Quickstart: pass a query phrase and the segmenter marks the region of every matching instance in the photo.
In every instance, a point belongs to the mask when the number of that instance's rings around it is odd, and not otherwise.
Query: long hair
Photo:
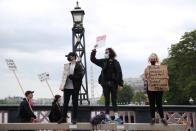
[[[107,48],[105,49],[109,51],[109,57],[113,59],[117,56],[115,52],[112,48]]]

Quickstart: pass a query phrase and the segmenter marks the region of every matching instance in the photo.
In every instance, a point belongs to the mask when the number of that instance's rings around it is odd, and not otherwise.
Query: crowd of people
[[[96,53],[97,51],[96,48],[92,50],[90,57],[91,62],[100,67],[101,71],[98,81],[101,86],[103,90],[103,95],[105,99],[105,118],[104,122],[107,123],[114,122],[118,124],[122,124],[123,120],[119,117],[117,103],[117,94],[119,89],[120,91],[123,87],[123,77],[121,67],[119,62],[116,58],[116,52],[111,48],[106,48],[104,55],[105,58],[99,59],[96,58]],[[70,98],[72,98],[72,103],[73,107],[71,121],[73,124],[77,124],[78,108],[78,99],[80,88],[81,90],[82,81],[85,71],[80,61],[77,61],[77,54],[74,52],[70,52],[67,56],[68,63],[64,65],[63,77],[62,78],[61,88],[60,88],[63,92],[63,96],[64,102],[62,110],[60,104],[61,96],[56,94],[52,103],[52,107],[50,112],[49,117],[50,122],[63,123],[67,123],[68,114],[67,116]],[[163,112],[162,101],[163,91],[157,91],[151,90],[148,86],[148,78],[150,77],[149,68],[151,66],[159,65],[159,60],[158,56],[153,52],[149,57],[148,61],[151,64],[147,66],[144,72],[144,82],[146,87],[150,106],[151,124],[155,124],[155,116],[156,108],[160,116],[161,122],[165,125],[167,125],[167,121],[164,118]],[[25,91],[25,97],[21,103],[19,109],[19,117],[21,122],[38,122],[37,118],[33,111],[32,106],[32,100],[34,91]],[[110,112],[113,112],[114,119],[112,121]],[[110,111],[110,103],[112,103],[112,111]],[[111,101],[109,100],[111,96]]]

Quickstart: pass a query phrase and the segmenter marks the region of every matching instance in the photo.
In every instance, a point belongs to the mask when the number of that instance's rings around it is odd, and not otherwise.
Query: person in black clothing
[[[60,120],[62,113],[61,106],[60,108],[60,103],[59,103],[61,99],[61,96],[59,95],[55,95],[54,100],[52,103],[52,107],[50,112],[49,117],[50,122],[58,122],[56,121]]]
[[[63,78],[62,83],[60,88],[63,87],[62,91],[64,91],[64,101],[63,110],[63,114],[62,118],[58,121],[59,125],[61,123],[67,122],[66,117],[67,119],[67,114],[69,101],[71,96],[72,96],[73,111],[72,114],[72,122],[74,125],[77,121],[78,103],[78,97],[80,89],[81,89],[82,81],[85,71],[84,73],[84,69],[83,66],[82,66],[80,61],[76,61],[77,55],[75,52],[71,52],[67,55],[66,55],[68,62],[69,60],[68,68],[65,67],[66,63],[64,66]]]
[[[20,120],[20,122],[25,123],[30,123],[38,121],[36,119],[36,117],[32,109],[32,105],[31,103],[33,96],[34,91],[26,91],[25,93],[26,99],[25,97],[21,103],[20,102],[19,112],[19,116],[18,116]]]
[[[117,112],[118,111],[117,106],[117,93],[118,87],[122,87],[123,85],[122,73],[120,63],[114,58],[116,58],[116,54],[112,48],[107,48],[105,51],[105,58],[101,59],[96,59],[95,54],[96,56],[96,49],[93,49],[91,53],[91,57],[90,58],[93,63],[102,68],[102,70],[98,80],[99,84],[103,87],[103,92],[105,100],[105,104],[106,122],[109,122],[111,119],[109,115],[110,96],[111,93],[112,106],[112,110],[113,108],[115,119],[113,120],[119,121],[120,119]]]
[[[151,65],[147,66],[147,67],[144,72],[144,82],[146,89],[147,87],[147,92],[149,101],[150,109],[150,114],[152,119],[151,121],[151,125],[154,125],[155,123],[155,113],[156,109],[155,104],[157,105],[157,110],[161,118],[161,122],[165,125],[168,125],[167,121],[164,118],[162,103],[163,91],[160,91],[150,90],[150,87],[148,87],[148,78],[152,77],[151,76],[151,74],[149,72],[149,67],[152,66],[158,65],[159,61],[159,59],[157,55],[158,54],[153,53],[149,56],[148,61],[149,61]]]

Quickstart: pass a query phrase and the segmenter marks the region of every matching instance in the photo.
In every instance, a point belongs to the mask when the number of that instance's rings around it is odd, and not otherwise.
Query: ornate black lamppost
[[[77,1],[76,7],[71,12],[73,19],[72,37],[72,50],[77,53],[85,71],[85,75],[84,77],[85,81],[83,82],[82,87],[80,92],[79,97],[80,104],[82,104],[82,101],[85,100],[90,104],[89,98],[88,95],[88,88],[87,71],[86,59],[85,44],[85,37],[84,33],[85,31],[83,25],[83,19],[85,12],[84,14],[84,10],[83,10],[79,7],[79,3]]]

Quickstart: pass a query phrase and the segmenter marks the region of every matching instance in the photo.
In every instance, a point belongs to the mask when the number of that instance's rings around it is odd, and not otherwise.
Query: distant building
[[[128,78],[124,79],[124,82],[129,85],[131,86],[131,87],[134,91],[135,92],[143,91],[142,92],[144,91],[144,86],[143,75],[139,76],[141,77],[135,78]]]
[[[4,99],[3,101],[5,101],[2,103],[7,104],[18,104],[22,101],[23,97],[15,96],[11,97],[9,96],[5,98]]]
[[[15,96],[11,97],[9,96],[5,98],[5,100],[9,100],[22,101],[23,97]]]
[[[36,105],[51,105],[53,100],[53,98],[39,98],[37,99],[33,99],[33,103]]]
[[[90,105],[98,105],[98,100],[101,98],[99,97],[95,98],[89,98],[90,102]]]

